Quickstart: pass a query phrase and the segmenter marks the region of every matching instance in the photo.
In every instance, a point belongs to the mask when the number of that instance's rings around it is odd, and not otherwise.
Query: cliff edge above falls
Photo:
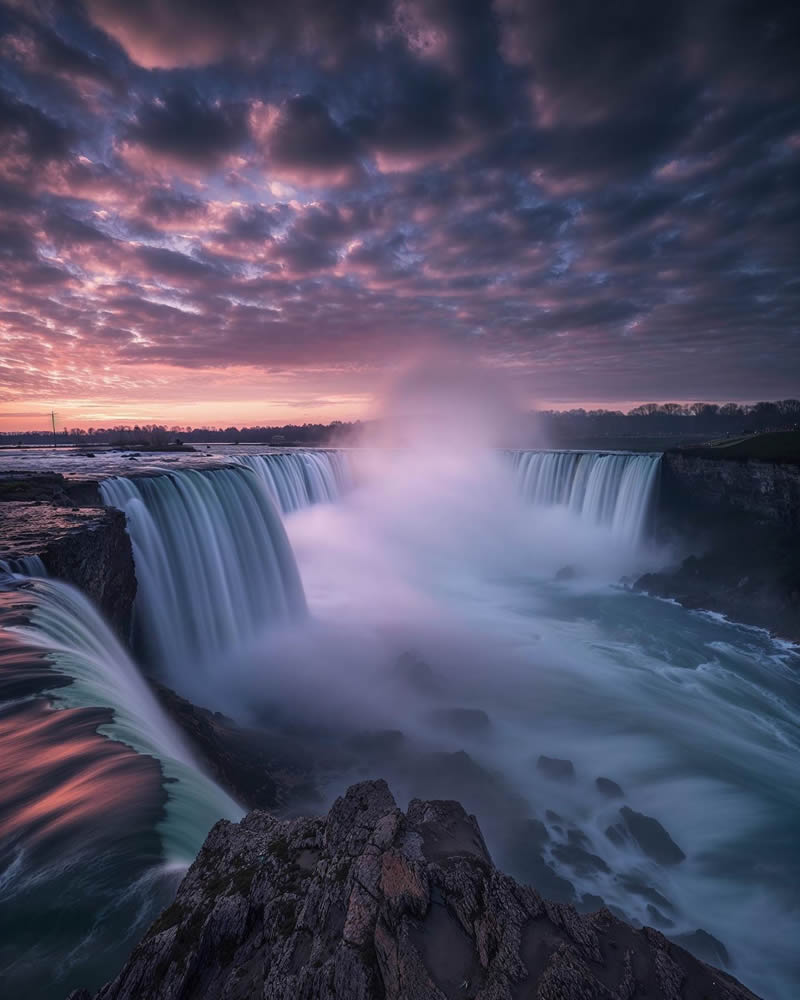
[[[657,516],[660,534],[681,552],[682,560],[660,572],[646,574],[636,582],[636,587],[653,595],[677,599],[683,606],[721,612],[735,621],[763,627],[793,641],[800,641],[800,465],[789,455],[779,462],[744,456],[727,457],[727,449],[679,449],[663,454]]]
[[[252,812],[239,823],[217,822],[180,886],[175,901],[152,925],[116,980],[101,989],[94,1000],[279,1000],[628,1000],[754,1000],[754,995],[730,976],[701,962],[650,927],[636,931],[604,909],[583,917],[569,906],[545,901],[534,889],[521,885],[494,868],[476,821],[457,802],[413,800],[404,815],[383,780],[355,785],[334,804],[327,818],[280,820],[264,812]],[[79,990],[69,1000],[92,1000],[88,991]]]
[[[127,641],[130,631],[136,581],[132,549],[123,512],[102,506],[96,481],[70,480],[56,473],[0,473],[0,558],[12,564],[25,557],[38,556],[50,576],[73,584],[94,600],[123,640]]]

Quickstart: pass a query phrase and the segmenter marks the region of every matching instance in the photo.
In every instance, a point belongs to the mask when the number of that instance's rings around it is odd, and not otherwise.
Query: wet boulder
[[[659,821],[654,818],[635,811],[624,805],[619,811],[628,830],[642,851],[648,856],[657,862],[664,865],[673,865],[682,862],[686,856]]]
[[[620,785],[611,779],[604,777],[597,777],[595,783],[597,790],[603,795],[608,798],[622,798],[624,793]]]
[[[537,761],[537,769],[546,776],[552,780],[565,781],[573,781],[575,777],[575,770],[573,762],[568,759],[562,759],[540,755]]]

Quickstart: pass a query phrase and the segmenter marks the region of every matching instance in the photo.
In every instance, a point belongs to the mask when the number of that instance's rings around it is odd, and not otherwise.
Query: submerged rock
[[[545,860],[544,851],[550,842],[550,836],[544,823],[537,819],[528,819],[519,825],[505,851],[505,861],[514,871],[519,879],[532,886],[543,895],[558,902],[567,903],[575,902],[576,894],[572,883],[558,874]]]
[[[575,769],[572,761],[567,759],[552,758],[544,755],[540,755],[537,761],[537,769],[551,779],[565,781],[570,781],[574,779],[575,775]]]
[[[578,575],[578,570],[572,565],[565,565],[556,572],[554,579],[558,582],[564,582],[574,580]]]
[[[393,672],[396,679],[400,681],[403,685],[423,695],[436,695],[443,692],[444,686],[434,673],[431,666],[411,652],[404,652],[396,661]]]
[[[648,903],[647,906],[647,911],[650,918],[656,926],[663,928],[671,928],[675,926],[673,921],[659,910],[655,905]]]
[[[654,888],[635,875],[627,875],[619,876],[619,881],[626,891],[640,896],[661,909],[666,910],[672,913],[676,913],[676,907],[665,897]]]
[[[702,929],[698,929],[694,932],[675,936],[671,939],[698,957],[709,962],[730,967],[731,963],[730,956],[724,944],[712,935]]]
[[[624,845],[626,838],[626,829],[620,824],[614,824],[606,828],[605,833],[606,837],[617,847],[621,847]]]
[[[312,800],[316,798],[311,757],[299,741],[285,732],[272,733],[266,729],[244,727],[224,715],[193,704],[170,689],[153,681],[152,685],[163,707],[188,737],[197,756],[207,771],[247,808],[270,808],[283,807],[291,800]]]
[[[635,811],[624,805],[620,810],[620,814],[623,818],[628,829],[642,851],[654,860],[661,864],[672,865],[679,863],[687,857],[658,820]]]
[[[569,844],[560,844],[553,847],[552,852],[554,857],[560,862],[569,866],[580,876],[592,875],[599,872],[610,873],[609,867],[602,858],[580,846],[571,843]]]
[[[545,901],[534,889],[520,885],[494,868],[477,823],[457,802],[412,800],[405,815],[382,780],[355,785],[334,804],[327,818],[282,820],[254,811],[239,823],[217,822],[181,884],[176,899],[152,925],[118,977],[96,993],[96,1000],[287,1000],[454,1000],[460,996],[477,1000],[612,1000],[646,995],[649,1000],[679,1000],[682,996],[718,1000],[753,1000],[753,994],[729,976],[704,964],[651,928],[636,931],[604,909],[582,916],[569,906]],[[88,1000],[90,994],[80,990],[72,1000]]]
[[[609,798],[619,798],[623,797],[623,791],[620,785],[612,780],[605,777],[597,777],[595,783],[597,788],[600,793]]]

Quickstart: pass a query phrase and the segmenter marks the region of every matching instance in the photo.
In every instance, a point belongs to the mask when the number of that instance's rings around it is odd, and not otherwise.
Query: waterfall
[[[220,670],[227,655],[257,634],[268,623],[302,617],[306,610],[305,599],[295,561],[278,511],[259,477],[244,466],[208,470],[182,469],[163,475],[135,478],[113,477],[99,485],[104,502],[125,511],[132,543],[138,588],[135,611],[137,638],[143,642],[151,660],[174,680],[207,669]]]
[[[62,708],[103,707],[113,710],[113,720],[97,731],[159,761],[166,779],[166,816],[158,827],[167,861],[190,862],[212,824],[222,817],[237,819],[243,814],[239,806],[197,767],[176,726],[168,718],[135,665],[88,598],[67,583],[38,578],[24,585],[28,623],[9,626],[7,631],[21,634],[30,646],[46,651],[53,670],[74,679],[72,684],[55,689],[50,698]]]
[[[563,506],[585,521],[606,526],[619,538],[632,543],[639,541],[645,531],[660,467],[660,454],[517,451],[512,456],[523,496],[537,506]]]
[[[293,512],[308,505],[338,500],[351,484],[351,472],[347,454],[339,451],[298,451],[272,454],[231,456],[231,461],[249,468],[258,475],[284,514]]]
[[[41,558],[36,555],[28,556],[16,557],[5,560],[0,560],[0,571],[14,575],[18,575],[28,577],[47,577],[48,573]]]

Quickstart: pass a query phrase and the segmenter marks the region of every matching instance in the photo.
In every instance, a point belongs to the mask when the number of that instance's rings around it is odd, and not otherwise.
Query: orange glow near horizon
[[[56,415],[56,428],[59,433],[72,428],[82,429],[153,424],[174,427],[211,428],[298,425],[306,423],[328,424],[334,421],[348,422],[372,419],[377,403],[376,394],[353,394],[332,395],[307,393],[306,397],[296,400],[274,398],[266,391],[259,397],[243,395],[239,398],[176,399],[168,403],[152,397],[120,401],[109,398],[53,400],[52,407]],[[0,433],[11,434],[32,431],[46,432],[51,430],[51,409],[45,409],[49,401],[37,401],[28,407],[16,403],[0,408]],[[608,401],[539,400],[530,402],[529,411],[544,410],[598,409],[627,411],[652,400]],[[691,399],[669,400],[683,405],[696,401]],[[752,400],[735,400],[741,404]]]

